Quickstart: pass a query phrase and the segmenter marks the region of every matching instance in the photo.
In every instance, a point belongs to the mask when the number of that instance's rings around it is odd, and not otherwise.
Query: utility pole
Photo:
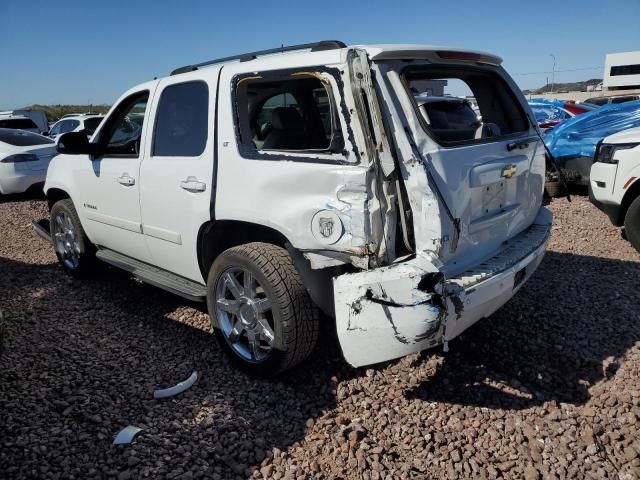
[[[553,59],[552,73],[551,88],[551,92],[552,94],[554,90],[555,78],[555,73],[556,59],[555,55],[551,54],[549,54]]]

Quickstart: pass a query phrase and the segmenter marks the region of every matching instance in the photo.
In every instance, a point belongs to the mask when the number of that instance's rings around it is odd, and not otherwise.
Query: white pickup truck
[[[354,367],[377,363],[448,342],[481,318],[489,316],[515,294],[542,261],[552,222],[551,212],[541,207],[545,172],[544,146],[526,100],[501,65],[501,59],[487,53],[420,45],[347,46],[336,40],[243,54],[179,68],[169,76],[138,85],[121,96],[90,140],[82,133],[66,133],[59,139],[58,155],[50,165],[45,188],[50,207],[50,235],[61,265],[73,275],[92,269],[97,259],[133,273],[138,278],[190,299],[205,300],[220,343],[242,367],[258,375],[274,375],[303,361],[315,346],[320,318],[334,318],[343,355]],[[465,115],[460,102],[415,102],[426,95],[475,97],[482,117]]]
[[[612,223],[617,226],[624,226],[626,236],[634,248],[640,252],[640,128],[631,128],[606,137],[598,146],[593,164],[591,168],[589,190],[591,202],[608,215]]]

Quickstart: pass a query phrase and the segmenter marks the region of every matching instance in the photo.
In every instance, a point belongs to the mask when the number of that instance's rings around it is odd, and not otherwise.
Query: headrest
[[[271,123],[275,129],[284,130],[303,130],[304,126],[303,119],[295,107],[278,107],[272,110]]]

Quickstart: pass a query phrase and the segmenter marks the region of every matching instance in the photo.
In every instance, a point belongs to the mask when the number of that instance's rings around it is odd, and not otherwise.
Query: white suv
[[[640,128],[632,128],[612,135],[604,139],[597,148],[594,162],[591,168],[589,192],[591,201],[609,216],[612,223],[617,226],[624,226],[626,236],[636,250],[640,251],[640,180]]]
[[[53,125],[49,131],[49,136],[54,139],[64,133],[84,131],[88,137],[91,137],[101,122],[104,117],[103,115],[85,114],[76,114],[72,115],[66,115]]]
[[[493,54],[417,45],[347,47],[342,42],[326,41],[246,54],[179,68],[169,76],[133,87],[116,102],[90,141],[78,132],[62,135],[44,187],[51,207],[50,233],[60,262],[69,273],[80,274],[93,267],[95,258],[133,273],[142,280],[191,299],[205,300],[222,346],[246,369],[263,376],[278,373],[304,360],[315,346],[321,311],[334,318],[344,357],[355,367],[384,361],[448,342],[483,317],[491,315],[523,285],[543,258],[552,218],[542,204],[545,169],[544,148],[526,100]],[[422,115],[414,97],[427,92],[475,97],[487,129],[456,120],[458,104]]]

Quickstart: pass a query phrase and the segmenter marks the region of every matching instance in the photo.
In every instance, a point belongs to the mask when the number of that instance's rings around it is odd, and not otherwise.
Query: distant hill
[[[602,82],[602,79],[591,79],[583,81],[566,83],[555,83],[553,86],[553,92],[564,92],[583,91],[587,91],[588,86],[596,85]],[[552,91],[551,84],[536,89],[523,90],[523,94],[539,94],[548,93]]]
[[[49,122],[55,122],[63,116],[72,113],[105,113],[109,110],[110,106],[106,105],[44,105],[34,104],[23,108],[26,110],[43,110],[46,114]]]

